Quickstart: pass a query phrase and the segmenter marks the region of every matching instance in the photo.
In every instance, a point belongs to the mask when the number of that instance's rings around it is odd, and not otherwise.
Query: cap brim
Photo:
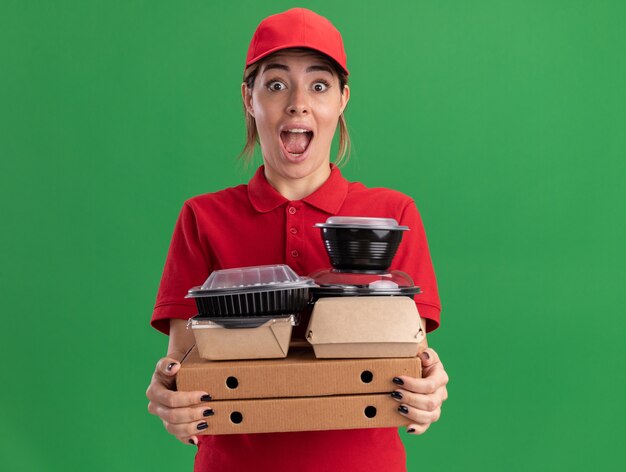
[[[293,44],[279,46],[263,52],[263,53],[258,55],[246,62],[246,67],[250,66],[258,61],[271,54],[281,50],[295,48],[304,48],[312,50],[322,54],[332,60],[341,69],[349,76],[349,71],[336,59],[325,52],[319,49],[300,43],[295,43]]]

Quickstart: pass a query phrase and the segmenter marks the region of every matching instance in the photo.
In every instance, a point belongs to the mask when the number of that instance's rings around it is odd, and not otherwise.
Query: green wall
[[[626,4],[621,1],[399,1],[385,3],[353,0],[312,2],[104,1],[3,1],[0,5],[0,139],[2,339],[2,410],[0,455],[3,470],[51,471],[72,470],[191,470],[193,449],[174,440],[146,410],[145,390],[155,362],[165,352],[166,338],[147,325],[174,222],[185,198],[247,181],[253,172],[236,161],[244,135],[239,89],[247,44],[259,19],[294,6],[307,6],[330,18],[343,33],[348,53],[352,94],[347,113],[354,148],[345,176],[372,186],[390,186],[413,196],[424,217],[443,302],[442,327],[430,337],[452,378],[441,420],[423,437],[404,437],[411,471],[624,470],[623,440],[625,436],[624,321],[626,106]]]

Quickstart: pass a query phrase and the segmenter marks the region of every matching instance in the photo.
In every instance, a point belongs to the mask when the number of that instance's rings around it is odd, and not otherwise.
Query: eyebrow
[[[323,71],[328,72],[332,74],[333,72],[330,66],[321,64],[317,64],[311,66],[307,68],[305,72],[307,73],[319,71]],[[290,71],[289,67],[283,64],[277,63],[269,63],[263,68],[263,72],[273,69],[283,70],[288,72]]]

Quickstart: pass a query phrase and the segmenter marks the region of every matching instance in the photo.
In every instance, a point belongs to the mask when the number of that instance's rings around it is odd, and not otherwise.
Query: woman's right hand
[[[211,399],[210,395],[206,392],[201,391],[185,392],[176,391],[175,377],[181,366],[180,361],[171,355],[169,357],[161,358],[158,362],[146,393],[147,398],[149,399],[148,410],[151,414],[158,416],[162,421],[166,430],[184,443],[198,445],[197,433],[210,428],[207,421],[214,413],[211,407],[207,404]]]

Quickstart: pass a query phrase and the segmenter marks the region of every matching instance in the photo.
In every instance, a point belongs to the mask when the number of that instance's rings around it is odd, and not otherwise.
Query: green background
[[[619,1],[402,1],[236,2],[180,1],[2,1],[0,5],[0,158],[2,278],[2,410],[0,456],[2,470],[192,470],[193,448],[177,442],[146,409],[145,390],[156,360],[165,353],[167,338],[147,325],[175,219],[185,198],[248,181],[253,171],[236,160],[245,138],[239,92],[245,52],[254,28],[261,18],[294,6],[307,6],[330,18],[342,32],[348,52],[352,95],[346,114],[354,147],[345,175],[368,185],[392,187],[415,197],[426,226],[443,302],[442,327],[430,337],[451,378],[441,420],[424,436],[404,437],[410,470],[625,470],[623,441],[626,436],[624,320],[626,103],[626,3]]]

